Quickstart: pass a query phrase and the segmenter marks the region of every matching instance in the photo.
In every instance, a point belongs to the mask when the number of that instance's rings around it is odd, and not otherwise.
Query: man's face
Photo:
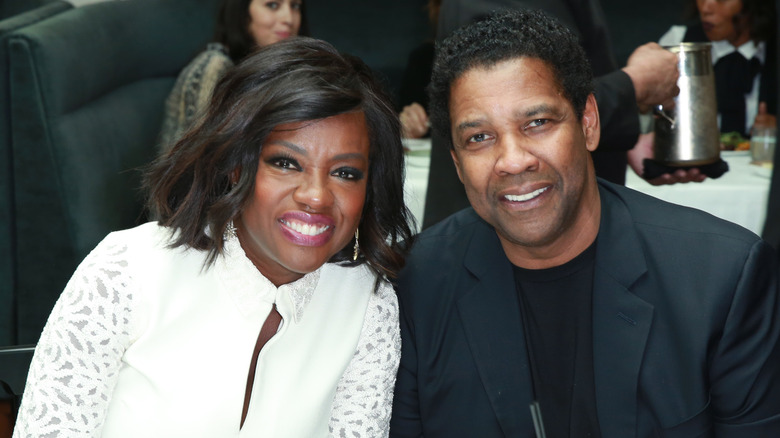
[[[554,266],[568,261],[590,245],[597,234],[600,215],[600,204],[595,176],[589,153],[596,148],[599,138],[599,120],[595,99],[590,95],[582,120],[578,119],[571,104],[564,96],[547,64],[535,58],[519,58],[498,63],[491,67],[474,67],[453,82],[449,103],[454,150],[452,154],[459,176],[465,187],[470,203],[481,217],[494,227],[510,260],[517,265],[533,269]]]

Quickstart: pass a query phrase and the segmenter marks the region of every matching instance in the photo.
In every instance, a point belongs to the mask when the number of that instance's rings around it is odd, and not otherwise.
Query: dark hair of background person
[[[742,4],[741,12],[733,16],[735,27],[740,28],[739,19],[744,16],[749,16],[750,36],[752,40],[761,41],[769,41],[774,42],[776,35],[776,23],[775,0],[741,0]],[[685,19],[691,22],[699,22],[699,13],[696,0],[690,0],[686,5],[684,13]]]
[[[539,11],[521,10],[509,10],[481,19],[477,25],[468,25],[457,30],[438,46],[433,68],[431,83],[429,87],[432,129],[453,148],[450,130],[449,100],[451,87],[454,81],[468,70],[477,67],[491,67],[500,62],[523,57],[537,58],[545,62],[551,69],[566,99],[570,101],[578,118],[582,117],[588,96],[593,90],[593,75],[584,51],[573,33],[553,18]],[[555,38],[548,38],[551,31]]]
[[[369,165],[366,198],[359,227],[360,256],[356,263],[352,261],[353,240],[329,261],[353,266],[366,262],[379,273],[393,278],[403,265],[406,246],[412,242],[411,224],[414,219],[405,205],[403,192],[404,164],[399,121],[388,96],[367,66],[355,56],[341,54],[327,42],[305,37],[287,39],[260,49],[228,72],[218,83],[204,118],[183,136],[170,152],[159,157],[145,173],[144,186],[148,193],[148,207],[161,223],[175,231],[171,247],[186,246],[210,252],[207,263],[212,263],[223,248],[222,236],[228,223],[239,215],[254,193],[255,179],[262,146],[269,133],[279,125],[298,122],[313,121],[355,111],[364,112],[370,138]]]
[[[256,43],[249,31],[249,26],[251,19],[249,12],[249,6],[252,0],[223,0],[220,5],[216,23],[214,41],[221,43],[228,48],[230,58],[237,63],[256,49]],[[310,36],[306,14],[305,0],[301,5],[301,21],[298,36]]]

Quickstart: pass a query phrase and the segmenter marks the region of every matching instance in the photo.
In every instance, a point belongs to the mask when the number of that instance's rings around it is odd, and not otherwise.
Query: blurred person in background
[[[163,151],[168,150],[195,121],[204,112],[217,81],[231,68],[258,47],[264,47],[293,36],[308,35],[302,0],[223,0],[220,6],[216,24],[214,42],[208,44],[205,50],[196,56],[188,65],[183,68],[166,102],[163,122],[160,137],[160,145]]]
[[[430,82],[431,73],[435,48],[435,43],[433,38],[424,41],[409,54],[407,65],[404,71],[399,92],[399,98],[402,109],[400,113],[400,120],[402,124],[402,133],[405,138],[421,138],[428,135],[430,126],[428,114],[428,99],[426,88]],[[429,0],[426,5],[429,21],[434,34],[437,27],[439,12],[442,0]]]
[[[753,126],[775,126],[777,109],[776,15],[774,0],[692,0],[689,14],[697,17],[691,25],[674,25],[659,39],[659,44],[666,46],[676,45],[682,42],[711,42],[715,78],[719,125],[722,133],[738,133],[744,138],[749,137]]]

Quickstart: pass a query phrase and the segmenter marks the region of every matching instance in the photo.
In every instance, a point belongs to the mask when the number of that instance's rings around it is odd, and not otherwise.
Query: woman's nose
[[[292,5],[288,2],[284,2],[278,11],[277,14],[278,19],[285,24],[292,25],[292,15],[293,17]]]
[[[305,206],[310,210],[315,211],[319,211],[332,205],[334,199],[333,194],[328,185],[328,181],[327,177],[313,176],[304,176],[300,184],[295,190],[293,194],[293,198],[296,202]]]

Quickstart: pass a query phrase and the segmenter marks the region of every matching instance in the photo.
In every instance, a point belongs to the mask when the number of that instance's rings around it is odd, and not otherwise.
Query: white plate
[[[722,150],[724,151],[720,151],[720,155],[724,157],[742,156],[746,156],[750,155],[750,150],[731,151],[727,150]]]

